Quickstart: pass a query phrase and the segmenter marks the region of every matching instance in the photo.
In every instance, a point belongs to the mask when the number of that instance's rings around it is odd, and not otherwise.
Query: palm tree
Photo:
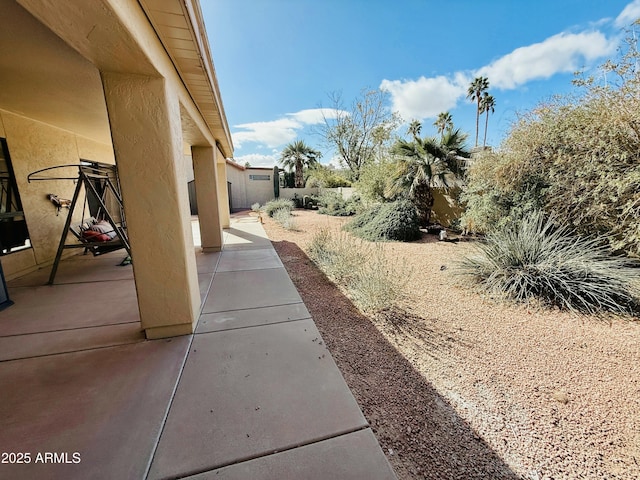
[[[483,147],[486,147],[486,142],[488,123],[489,113],[495,113],[495,104],[496,106],[495,98],[486,91],[485,91],[482,97],[480,104],[480,113],[486,113],[485,126],[484,134]]]
[[[405,195],[412,201],[416,208],[421,226],[428,226],[434,201],[432,188],[436,187],[449,188],[452,180],[461,176],[466,166],[465,161],[470,155],[465,146],[467,136],[458,129],[449,129],[439,141],[434,138],[415,139],[411,141],[400,139],[392,146],[391,153],[397,158],[396,169],[386,193],[387,197],[394,198]]]
[[[489,86],[489,82],[488,78],[480,76],[475,78],[468,87],[467,96],[471,101],[477,103],[476,120],[476,127],[475,146],[478,147],[479,126],[480,106],[481,98],[483,93],[488,90]]]
[[[301,140],[298,140],[287,145],[281,153],[279,162],[285,167],[288,167],[290,171],[295,171],[295,180],[294,182],[295,188],[303,188],[304,184],[303,171],[305,167],[311,167],[318,163],[318,159],[322,156],[321,152],[312,149]]]
[[[439,113],[437,118],[433,125],[436,126],[438,132],[441,136],[441,138],[444,136],[444,132],[453,128],[453,123],[451,114],[448,111]]]
[[[409,125],[407,133],[408,132],[414,139],[414,140],[418,139],[420,135],[422,126],[420,121],[413,119]]]

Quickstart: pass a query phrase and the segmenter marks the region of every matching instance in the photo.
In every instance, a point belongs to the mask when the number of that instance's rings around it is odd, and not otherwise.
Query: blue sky
[[[322,119],[319,109],[330,107],[329,92],[340,92],[348,105],[363,88],[383,88],[389,92],[389,108],[400,113],[406,122],[416,119],[423,121],[423,134],[435,135],[434,119],[440,111],[450,111],[456,126],[469,133],[471,145],[475,136],[475,106],[465,97],[468,84],[477,75],[488,76],[491,93],[496,98],[496,111],[489,119],[488,144],[499,145],[518,113],[526,111],[552,95],[570,91],[574,70],[593,68],[614,55],[624,35],[622,30],[640,16],[640,0],[202,0],[201,4],[223,101],[235,148],[235,160],[242,164],[248,161],[254,166],[273,166],[285,145],[299,138],[323,152],[323,163],[331,163],[333,155],[313,129]]]

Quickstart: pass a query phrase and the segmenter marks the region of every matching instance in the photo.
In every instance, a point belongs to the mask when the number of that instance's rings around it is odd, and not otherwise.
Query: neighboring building
[[[230,223],[225,158],[233,156],[233,147],[218,87],[198,0],[0,0],[0,48],[0,178],[3,194],[0,212],[1,262],[6,277],[11,278],[52,265],[67,213],[58,214],[46,196],[51,193],[70,200],[75,188],[71,180],[61,180],[27,183],[27,176],[33,171],[60,165],[77,164],[82,160],[117,165],[135,268],[134,273],[142,326],[149,339],[191,333],[199,312],[200,299],[190,219],[185,156],[192,156],[203,249],[220,250],[222,239],[221,229]],[[57,171],[63,176],[73,176],[76,167]],[[78,209],[74,221],[80,221],[82,209]]]
[[[252,205],[256,203],[263,205],[268,201],[274,198],[274,189],[273,168],[265,167],[245,167],[231,160],[227,159],[227,176],[230,207],[232,211],[236,211],[251,208]]]

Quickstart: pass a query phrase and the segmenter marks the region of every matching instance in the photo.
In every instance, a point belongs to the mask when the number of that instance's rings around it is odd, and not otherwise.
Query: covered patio
[[[238,215],[225,232],[222,252],[204,253],[196,246],[201,303],[195,334],[157,340],[145,340],[139,321],[131,265],[119,266],[123,258],[122,250],[99,257],[75,256],[62,262],[54,286],[44,285],[49,273],[46,269],[10,281],[9,292],[16,304],[2,312],[0,319],[0,382],[2,386],[0,452],[30,453],[30,463],[0,465],[0,478],[99,478],[156,479],[163,478],[286,479],[391,479],[396,478],[274,249],[254,216]],[[36,462],[37,454],[56,453],[55,462]],[[196,244],[198,227],[193,221]]]

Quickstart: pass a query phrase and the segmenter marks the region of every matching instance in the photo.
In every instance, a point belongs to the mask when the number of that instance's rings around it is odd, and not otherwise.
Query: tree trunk
[[[414,188],[414,202],[418,215],[419,222],[421,227],[425,227],[429,225],[430,221],[431,213],[434,202],[434,199],[431,187],[427,183],[422,183]]]
[[[298,188],[303,188],[304,186],[303,167],[300,163],[300,165],[296,164],[295,173],[295,187]]]

